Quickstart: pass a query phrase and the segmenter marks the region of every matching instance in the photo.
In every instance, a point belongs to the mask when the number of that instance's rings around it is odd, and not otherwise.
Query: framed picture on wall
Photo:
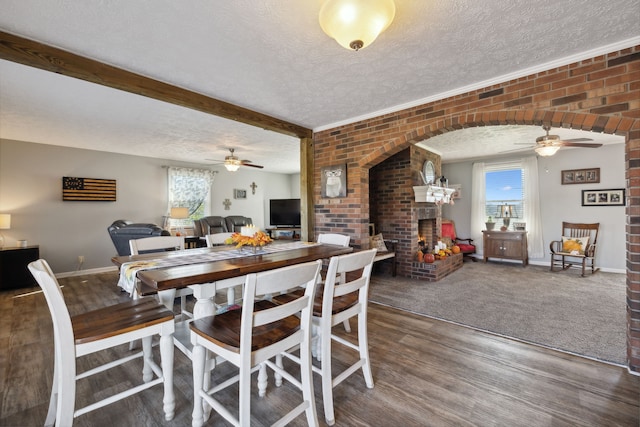
[[[591,168],[587,169],[583,169],[565,170],[561,171],[561,185],[574,184],[581,184],[600,183],[600,168]]]
[[[582,190],[582,206],[624,206],[625,202],[625,189],[610,189],[606,190]]]
[[[247,195],[247,194],[246,190],[240,189],[234,189],[234,199],[246,199]]]
[[[346,197],[347,191],[347,164],[340,164],[340,165],[325,167],[321,168],[321,180],[322,198],[337,198]]]

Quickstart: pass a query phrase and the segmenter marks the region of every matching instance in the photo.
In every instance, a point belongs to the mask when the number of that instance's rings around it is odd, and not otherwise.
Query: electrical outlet
[[[83,264],[85,260],[85,259],[83,255],[79,255],[81,256],[78,256],[78,262],[79,264]]]

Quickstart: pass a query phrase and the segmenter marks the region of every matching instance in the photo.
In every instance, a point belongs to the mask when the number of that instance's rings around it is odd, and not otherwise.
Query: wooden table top
[[[246,256],[203,263],[144,270],[138,272],[137,277],[143,284],[159,291],[175,288],[182,288],[190,285],[207,283],[248,274],[316,260],[323,259],[352,252],[354,248],[323,244],[317,244],[305,247],[271,253]],[[126,262],[165,258],[175,256],[177,252],[162,252],[132,256],[117,256],[112,258],[112,262],[119,267]],[[234,250],[234,247],[223,246],[211,248],[188,249],[181,252],[180,256],[184,256],[185,251],[191,251],[195,254],[224,250]]]

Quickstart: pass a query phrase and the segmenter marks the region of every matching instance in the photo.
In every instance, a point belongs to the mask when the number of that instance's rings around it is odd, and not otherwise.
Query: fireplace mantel
[[[426,202],[439,204],[450,203],[452,194],[456,191],[454,188],[443,187],[432,185],[428,185],[424,186],[413,186],[414,194],[416,202]]]

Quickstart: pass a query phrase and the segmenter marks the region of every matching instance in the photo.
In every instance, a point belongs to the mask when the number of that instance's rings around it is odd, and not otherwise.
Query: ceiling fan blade
[[[526,144],[530,146],[529,147],[519,148],[510,150],[500,151],[498,154],[512,153],[523,152],[529,151],[533,149],[535,146],[528,144]]]
[[[572,147],[593,148],[597,148],[602,146],[604,144],[596,143],[588,143],[570,142],[564,141],[559,144],[559,145],[567,147]]]
[[[572,139],[566,139],[560,140],[563,142],[580,142],[593,141],[593,139],[589,138],[576,138]]]
[[[261,169],[265,167],[263,166],[250,163],[245,163],[245,161],[244,160],[241,164],[241,166],[245,166],[257,168]]]

